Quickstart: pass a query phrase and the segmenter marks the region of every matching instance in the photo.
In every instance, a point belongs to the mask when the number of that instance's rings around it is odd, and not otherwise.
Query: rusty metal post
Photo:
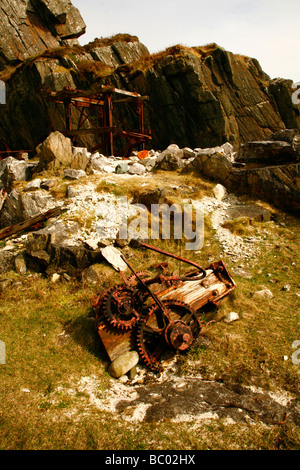
[[[137,104],[137,112],[139,124],[139,132],[142,134],[144,134],[144,118],[143,107],[143,103],[142,101],[138,101]],[[142,145],[142,150],[145,150],[145,142],[143,142]]]
[[[107,96],[108,117],[108,125],[111,129],[113,126],[113,115],[112,111],[113,111],[112,97],[112,93],[108,93]],[[113,132],[111,131],[109,131],[109,145],[110,155],[112,155],[114,154],[113,143]]]
[[[73,130],[72,129],[72,111],[71,100],[69,100],[65,103],[65,107],[66,123],[66,129],[69,131]]]

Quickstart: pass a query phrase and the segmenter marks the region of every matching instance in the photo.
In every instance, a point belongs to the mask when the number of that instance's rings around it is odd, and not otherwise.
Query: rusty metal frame
[[[143,107],[144,101],[149,100],[148,96],[142,96],[138,93],[120,89],[109,85],[101,85],[97,92],[78,90],[68,87],[58,92],[53,92],[50,90],[43,90],[43,95],[51,102],[56,104],[51,124],[51,131],[53,128],[54,117],[56,112],[56,107],[59,103],[64,106],[65,120],[65,129],[60,132],[71,138],[75,146],[79,135],[92,134],[100,141],[95,146],[89,149],[92,153],[101,148],[103,153],[109,156],[115,154],[114,144],[116,139],[125,139],[128,143],[117,154],[127,159],[135,146],[145,150],[145,143],[151,140],[151,130],[146,131],[144,125],[144,111]],[[117,121],[114,110],[118,104],[134,104],[137,118],[137,130],[130,129],[126,131]],[[84,126],[95,120],[96,113],[99,126],[93,127]],[[75,125],[73,109],[79,110],[79,118]]]

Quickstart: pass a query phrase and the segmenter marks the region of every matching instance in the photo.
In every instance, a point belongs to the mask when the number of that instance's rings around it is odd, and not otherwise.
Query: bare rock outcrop
[[[46,49],[56,48],[60,46],[63,40],[80,37],[85,31],[86,26],[77,8],[73,6],[70,0],[1,0],[0,5],[0,70],[7,66],[15,64],[25,59],[42,52]]]

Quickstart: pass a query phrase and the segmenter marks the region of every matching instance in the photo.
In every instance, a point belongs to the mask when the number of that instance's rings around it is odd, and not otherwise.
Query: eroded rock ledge
[[[19,62],[27,58],[40,53],[46,49],[50,49],[62,45],[62,40],[77,38],[85,32],[86,26],[77,8],[73,6],[70,0],[1,0],[0,19],[0,35],[1,39],[0,48],[0,69]]]

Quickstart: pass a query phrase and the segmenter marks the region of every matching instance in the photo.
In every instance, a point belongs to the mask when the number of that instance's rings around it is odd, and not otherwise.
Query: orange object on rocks
[[[138,151],[137,157],[142,160],[148,157],[149,155],[149,154],[148,150],[143,150],[139,152]]]

